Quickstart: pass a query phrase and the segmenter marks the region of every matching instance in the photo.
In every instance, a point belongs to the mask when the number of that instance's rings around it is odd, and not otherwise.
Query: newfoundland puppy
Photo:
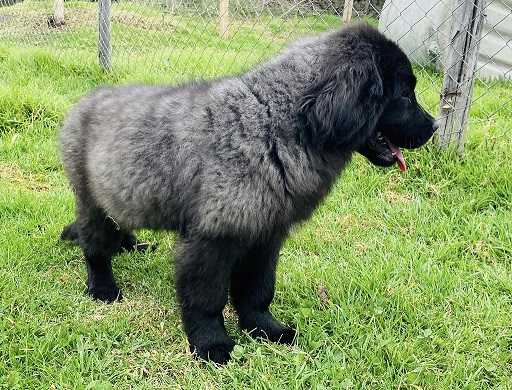
[[[145,228],[178,231],[179,239],[175,253],[176,286],[184,328],[192,350],[200,357],[219,363],[226,363],[235,344],[226,331],[222,312],[228,300],[228,290],[241,327],[255,337],[263,337],[276,342],[291,343],[296,331],[277,321],[268,309],[273,298],[278,254],[291,226],[307,220],[327,194],[355,151],[364,154],[374,165],[407,168],[400,148],[418,148],[428,141],[437,127],[433,118],[418,104],[414,92],[416,80],[409,61],[399,47],[367,24],[358,24],[300,40],[274,59],[241,76],[224,78],[211,82],[192,82],[177,86],[147,86],[103,87],[82,99],[65,120],[60,138],[63,164],[76,197],[76,221],[64,228],[61,238],[79,243],[84,252],[88,275],[88,292],[93,298],[110,302],[122,297],[114,278],[111,264],[112,256],[122,250],[144,249],[148,246],[138,241],[132,229]]]

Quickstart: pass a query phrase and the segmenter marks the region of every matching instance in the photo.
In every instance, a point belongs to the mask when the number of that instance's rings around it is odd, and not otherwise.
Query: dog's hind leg
[[[149,249],[154,250],[157,246],[154,244],[150,244],[139,240],[133,232],[127,230],[124,234],[120,244],[119,253],[126,252],[138,251],[143,252]],[[60,239],[78,245],[78,226],[76,220],[65,227],[60,235]]]
[[[269,310],[269,306],[274,296],[275,276],[278,258],[283,239],[275,238],[267,242],[263,242],[251,248],[246,257],[235,266],[231,280],[231,294],[232,302],[239,315],[239,322],[241,329],[249,332],[252,337],[261,337],[276,342],[289,344],[295,339],[295,330],[282,324],[273,317]]]
[[[125,232],[121,230],[118,224],[98,207],[89,203],[82,203],[77,200],[77,221],[75,222],[78,233],[78,241],[84,253],[86,262],[88,277],[88,292],[93,298],[108,302],[111,302],[117,299],[122,299],[122,294],[114,279],[111,262],[112,256],[118,252]]]
[[[183,325],[191,348],[201,358],[222,364],[228,361],[235,343],[228,335],[226,331],[222,312],[227,302],[228,294],[228,287],[231,270],[240,250],[237,245],[229,240],[217,239],[213,240],[189,238],[185,238],[178,244],[175,257],[176,283],[177,293],[181,308]]]

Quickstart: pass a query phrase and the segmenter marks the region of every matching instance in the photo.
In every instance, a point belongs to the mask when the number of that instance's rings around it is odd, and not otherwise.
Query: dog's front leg
[[[231,295],[233,304],[239,316],[240,328],[250,333],[254,338],[266,338],[275,342],[291,344],[295,337],[295,330],[282,324],[273,317],[268,308],[273,300],[276,275],[276,269],[279,253],[284,237],[276,236],[252,246],[241,260],[235,266],[231,281]]]
[[[177,294],[181,307],[183,325],[191,348],[200,358],[222,364],[228,362],[235,343],[228,335],[226,331],[222,312],[227,302],[229,281],[233,265],[237,257],[239,249],[237,245],[228,240],[216,239],[192,238],[188,237],[179,243],[176,252],[175,261]]]

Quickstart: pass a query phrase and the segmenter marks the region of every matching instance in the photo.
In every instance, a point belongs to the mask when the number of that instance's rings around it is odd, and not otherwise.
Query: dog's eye
[[[409,104],[413,102],[412,101],[410,94],[408,90],[404,90],[406,91],[402,91],[401,95],[405,100],[406,98]]]

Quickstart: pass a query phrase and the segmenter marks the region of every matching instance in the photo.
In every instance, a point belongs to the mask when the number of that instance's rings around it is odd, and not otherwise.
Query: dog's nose
[[[438,122],[436,121],[435,120],[432,126],[434,132],[438,130],[439,126]]]

